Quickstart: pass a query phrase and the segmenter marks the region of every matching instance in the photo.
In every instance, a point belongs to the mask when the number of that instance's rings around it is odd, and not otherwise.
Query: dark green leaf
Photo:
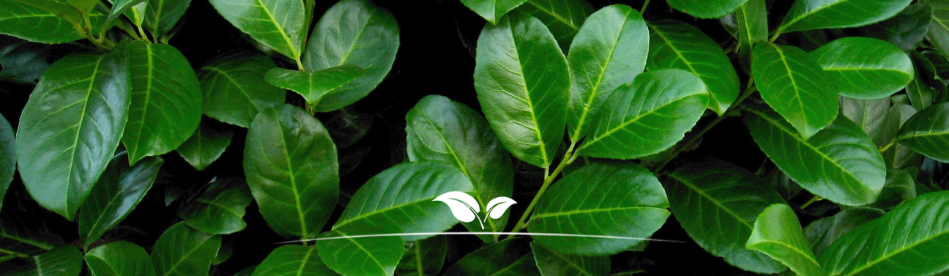
[[[804,235],[797,217],[788,205],[782,204],[775,204],[764,209],[755,221],[753,231],[745,246],[749,249],[761,252],[788,266],[791,270],[799,275],[810,276],[826,275],[814,255]]]
[[[132,166],[129,165],[127,154],[123,152],[115,156],[92,190],[89,197],[83,204],[78,217],[79,229],[79,235],[83,241],[84,249],[100,238],[103,234],[123,220],[131,213],[151,188],[163,163],[162,159],[157,157],[146,159]]]
[[[835,215],[830,217],[825,217],[813,222],[803,229],[807,239],[816,256],[820,256],[831,244],[843,235],[864,224],[874,219],[881,217],[886,213],[881,210],[873,208],[858,207],[841,211]]]
[[[577,150],[580,155],[600,158],[633,159],[658,153],[669,148],[684,137],[685,133],[695,125],[708,105],[709,98],[707,90],[701,79],[690,73],[679,69],[664,69],[641,74],[629,85],[623,85],[612,93],[599,113],[598,125]]]
[[[23,266],[11,269],[4,272],[4,276],[78,276],[82,268],[83,255],[76,247],[70,246],[62,246],[42,254],[30,258],[28,263]]]
[[[188,204],[179,209],[178,216],[182,218],[187,225],[197,230],[210,234],[231,234],[244,229],[246,225],[243,220],[245,209],[252,201],[250,193],[245,183],[239,179],[227,179],[220,181],[216,181],[201,195],[194,199]]]
[[[191,0],[149,0],[144,13],[144,25],[153,36],[159,36],[171,31],[190,5]]]
[[[156,271],[154,265],[149,257],[148,253],[140,246],[124,241],[118,241],[97,247],[89,251],[85,255],[85,259],[90,271],[93,276],[156,276]]]
[[[610,270],[610,258],[605,256],[587,256],[567,255],[549,249],[535,242],[531,242],[530,245],[537,267],[541,271],[541,275],[548,276],[573,275],[585,275],[592,276],[609,274]]]
[[[437,275],[442,269],[447,251],[447,240],[446,236],[440,235],[429,238],[409,243],[406,246],[405,253],[395,271],[400,275],[423,276],[426,275]]]
[[[245,147],[243,165],[248,184],[265,220],[279,235],[300,237],[307,239],[317,235],[337,203],[339,188],[338,163],[336,149],[329,135],[320,122],[299,108],[285,104],[265,109],[256,117],[249,130]]]
[[[797,0],[783,20],[778,32],[787,32],[831,28],[857,27],[882,21],[896,15],[910,4],[913,0]]]
[[[346,227],[336,228],[332,231],[322,233],[316,246],[321,259],[331,269],[343,275],[365,275],[369,276],[380,275],[387,275],[392,276],[398,264],[404,253],[403,240],[397,236],[365,237],[352,238],[347,236],[353,235],[386,233],[398,230],[392,228],[384,229],[374,225],[369,224],[365,225],[350,225]]]
[[[219,130],[206,124],[200,124],[199,127],[192,136],[176,149],[180,156],[184,159],[196,169],[201,171],[218,159],[225,151],[230,144],[233,136],[233,132],[225,130]]]
[[[893,147],[895,152],[892,158],[888,160],[888,165],[893,168],[897,168],[918,167],[923,157],[915,151],[901,144],[898,144]],[[917,110],[907,104],[897,104],[892,107],[890,112],[894,114],[893,116],[898,116],[899,120],[900,126],[904,125],[910,118],[917,113]]]
[[[949,162],[949,133],[949,103],[941,103],[943,104],[934,105],[915,114],[902,126],[896,140],[901,144],[922,154],[930,158],[944,163]]]
[[[7,190],[13,179],[16,171],[15,140],[15,134],[9,123],[4,116],[0,115],[0,207],[2,207],[2,203]]]
[[[352,65],[365,69],[365,75],[325,95],[314,110],[321,112],[329,112],[349,105],[368,95],[385,77],[391,68],[400,44],[400,30],[392,14],[364,0],[345,0],[337,3],[324,14],[311,33],[303,58],[306,70],[312,72],[345,65]]]
[[[826,75],[818,64],[807,56],[801,49],[791,46],[784,46],[772,44],[760,44],[755,48],[752,69],[754,78],[761,96],[773,109],[790,123],[805,139],[810,137],[834,121],[838,113],[839,105],[834,84],[827,80]]]
[[[717,160],[708,160],[700,162],[691,162],[668,175],[668,180],[665,186],[669,194],[671,208],[677,220],[693,240],[712,255],[723,257],[727,263],[749,271],[769,274],[785,271],[785,266],[762,253],[746,249],[745,245],[754,228],[754,221],[761,212],[770,205],[785,202],[774,190],[768,188],[760,179],[740,167]]]
[[[800,193],[803,189],[800,185],[796,183],[792,180],[783,172],[778,168],[773,168],[764,176],[765,182],[775,190],[776,190],[781,197],[786,200],[789,200],[796,195]]]
[[[71,220],[108,164],[120,140],[128,118],[129,96],[129,85],[128,70],[122,56],[115,54],[76,54],[62,58],[49,68],[34,90],[21,115],[17,135],[16,153],[21,177],[27,189],[39,205]]]
[[[768,33],[767,2],[764,0],[749,0],[736,11],[736,18],[738,22],[739,42],[739,55],[742,66],[746,69],[749,68],[752,57],[754,46],[760,43],[765,43],[768,39]]]
[[[923,79],[923,75],[917,67],[915,77],[906,88],[906,93],[913,108],[917,110],[922,110],[927,108],[932,105],[934,97],[938,94],[938,91],[928,85]]]
[[[896,135],[900,125],[899,114],[891,111],[889,98],[885,98],[874,100],[859,100],[842,97],[840,98],[842,114],[855,123],[869,136],[876,146],[882,147],[891,141]]]
[[[507,239],[481,248],[465,256],[448,269],[445,275],[483,276],[498,275],[497,272],[504,271],[504,275],[519,276],[541,276],[535,263],[535,259],[531,251],[530,244],[530,240],[521,238],[522,239]]]
[[[906,201],[911,200],[917,196],[915,181],[913,179],[907,172],[897,169],[889,169],[887,172],[887,178],[881,193],[876,202],[869,206],[871,207],[886,210],[891,209]]]
[[[200,232],[190,228],[183,223],[178,223],[167,229],[155,243],[151,253],[151,259],[157,270],[157,276],[179,275],[184,276],[199,276],[208,275],[211,261],[216,255],[221,244],[221,237]]]
[[[244,56],[233,55],[222,57],[202,68],[200,76],[201,87],[204,93],[203,102],[203,110],[205,115],[223,122],[248,128],[259,111],[285,102],[286,93],[284,90],[268,84],[264,79],[265,73],[276,66],[270,58],[262,55]]]
[[[304,2],[297,0],[290,1],[280,0],[211,0],[210,2],[222,17],[243,32],[248,34],[258,42],[295,61],[299,64],[307,29],[304,16]]]
[[[63,240],[58,236],[51,234],[46,225],[39,221],[30,221],[21,217],[12,216],[0,218],[0,254],[16,257],[26,257],[41,253],[54,248],[55,246],[63,244]]]
[[[538,202],[529,222],[528,230],[533,233],[547,233],[616,236],[634,239],[616,239],[545,236],[534,236],[533,240],[544,246],[562,253],[578,255],[611,255],[628,249],[638,244],[651,235],[663,225],[670,213],[666,210],[669,206],[665,192],[656,177],[646,169],[633,163],[604,164],[593,163],[569,174],[552,185]]]
[[[17,82],[15,83],[34,85],[38,82],[42,75],[54,61],[75,50],[75,46],[66,44],[50,45],[38,43],[34,43],[10,36],[0,35],[0,75],[0,81]]]
[[[474,82],[480,103],[489,123],[498,135],[501,142],[514,156],[530,164],[544,168],[548,167],[553,161],[554,156],[561,143],[566,123],[566,114],[569,98],[570,77],[566,61],[551,33],[539,20],[524,14],[513,14],[504,18],[496,25],[487,25],[481,33],[478,42]]]
[[[927,0],[926,2],[933,7],[933,21],[930,27],[928,35],[929,38],[937,48],[939,48],[944,56],[949,57],[949,3],[938,0]]]
[[[71,42],[83,38],[83,32],[80,28],[82,17],[80,11],[64,3],[51,0],[41,1],[0,0],[0,5],[4,9],[0,9],[0,33],[9,35],[33,42],[47,43],[51,44]],[[102,14],[98,14],[97,18],[102,19]]]
[[[449,164],[461,170],[471,181],[475,189],[474,197],[482,208],[486,208],[489,200],[499,197],[513,197],[513,171],[510,157],[501,145],[494,132],[478,112],[460,103],[454,102],[443,96],[426,96],[406,115],[407,151],[410,162],[435,161]],[[506,212],[503,217],[496,219],[488,219],[484,223],[471,222],[463,224],[472,232],[503,232],[508,220],[508,216]],[[480,237],[487,242],[497,241],[497,235],[481,235]]]
[[[521,5],[518,11],[528,13],[542,21],[553,35],[564,52],[568,52],[568,48],[587,17],[595,11],[590,3],[585,0],[529,0],[525,4]]]
[[[212,260],[211,265],[218,265],[228,260],[233,254],[233,246],[231,240],[226,240],[222,238],[222,244],[214,259]],[[249,199],[249,194],[248,197]]]
[[[264,79],[269,83],[277,87],[293,91],[303,96],[308,106],[315,107],[325,95],[332,93],[347,84],[365,75],[366,71],[354,65],[343,65],[343,66],[328,68],[313,72],[308,72],[279,68],[274,68],[268,71]]]
[[[331,270],[321,261],[317,251],[317,246],[285,245],[273,250],[264,261],[253,270],[253,275],[266,276],[294,276],[313,275],[320,276],[337,274]]]
[[[873,203],[880,192],[885,181],[885,166],[882,157],[870,138],[856,125],[844,116],[840,116],[835,122],[809,139],[804,139],[785,121],[773,111],[763,106],[749,107],[745,121],[756,143],[773,162],[793,180],[812,193],[839,204],[855,206]]]
[[[719,0],[715,1],[699,0],[669,0],[668,4],[672,7],[695,17],[704,19],[719,18],[723,17],[733,12],[749,0]]]
[[[873,37],[888,41],[905,51],[913,50],[925,37],[933,21],[933,7],[925,3],[918,3],[909,6],[898,14],[887,20],[862,28],[861,29],[861,34],[866,36]]]
[[[113,1],[109,1],[113,4],[106,21],[106,22],[110,22],[120,17],[130,9],[135,6],[147,2],[146,0],[117,0]],[[187,4],[181,11],[182,14],[187,7]],[[137,22],[136,24],[141,25],[141,22]],[[182,15],[177,15],[180,17]],[[187,1],[190,3],[190,0]]]
[[[808,54],[808,56],[822,67],[828,81],[833,82],[839,95],[857,99],[877,99],[886,98],[904,88],[913,78],[914,71],[912,62],[907,54],[893,44],[877,39],[857,37],[848,37],[833,41]]]
[[[476,13],[492,24],[497,24],[502,16],[528,1],[526,0],[460,0],[463,4]]]

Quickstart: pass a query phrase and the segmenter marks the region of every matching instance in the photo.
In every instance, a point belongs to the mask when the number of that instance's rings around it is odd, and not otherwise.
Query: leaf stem
[[[534,197],[524,212],[511,232],[515,233],[519,232],[526,227],[526,220],[539,200],[552,183],[558,174],[566,167],[575,161],[577,157],[574,153],[576,148],[577,142],[572,142],[558,165],[550,175],[545,172],[545,179],[540,189]],[[515,236],[514,234],[509,234],[505,239],[511,238]],[[544,170],[549,172],[549,166]]]
[[[768,42],[770,43],[774,43],[777,39],[783,32],[784,31],[784,27],[783,26],[778,28],[769,40]]]
[[[810,199],[810,200],[803,204],[802,204],[800,208],[803,209],[807,208],[809,206],[814,203],[824,199],[819,196],[815,196]]]
[[[643,14],[644,14],[646,9],[648,6],[650,2],[650,0],[645,0],[644,4],[643,5],[640,10],[640,13]]]
[[[879,152],[882,153],[886,151],[891,147],[895,145],[897,143],[897,139],[893,139],[893,140],[881,148],[879,148]]]
[[[301,60],[300,57],[295,57],[294,60],[295,61],[299,71],[306,71],[304,65],[303,65]]]

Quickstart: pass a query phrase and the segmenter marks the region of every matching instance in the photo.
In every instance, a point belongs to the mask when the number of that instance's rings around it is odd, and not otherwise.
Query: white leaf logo
[[[450,209],[454,217],[460,221],[468,223],[477,219],[483,230],[484,228],[483,224],[489,216],[494,219],[500,218],[509,207],[517,202],[512,199],[507,197],[498,197],[491,200],[488,204],[485,210],[488,215],[482,219],[478,214],[480,213],[480,206],[475,198],[463,192],[453,191],[440,195],[432,201],[439,201],[445,203]]]

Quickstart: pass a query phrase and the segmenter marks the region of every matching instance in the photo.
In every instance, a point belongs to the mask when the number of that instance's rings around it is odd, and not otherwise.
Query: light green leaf
[[[261,55],[244,56],[240,55],[227,55],[218,58],[213,62],[203,67],[199,75],[203,94],[203,111],[205,115],[230,124],[248,128],[259,111],[285,102],[286,92],[267,83],[264,78],[266,72],[276,66],[269,57]]]
[[[329,68],[313,72],[307,72],[278,68],[270,69],[265,76],[265,80],[269,83],[277,87],[293,91],[301,95],[305,99],[307,106],[314,107],[319,103],[324,96],[365,75],[366,71],[354,65],[345,65],[337,67]]]
[[[912,62],[909,56],[899,48],[888,42],[872,38],[852,37],[846,37],[829,43],[808,54],[810,58],[821,66],[827,79],[835,84],[836,90],[839,95],[857,99],[877,99],[886,98],[904,88],[913,78],[914,71]]]
[[[221,244],[221,237],[203,233],[188,227],[183,223],[178,223],[167,229],[155,243],[151,253],[151,258],[157,270],[157,276],[179,275],[184,276],[201,276],[208,275],[211,261],[216,255]]]
[[[163,35],[172,30],[178,21],[184,14],[188,7],[190,6],[191,0],[149,0],[144,13],[144,25],[153,36],[158,36]]]
[[[670,213],[666,210],[669,206],[665,192],[656,177],[646,169],[633,163],[607,164],[593,163],[569,174],[552,185],[538,202],[529,222],[528,230],[533,233],[548,233],[614,236],[645,239],[650,236],[663,225]],[[534,236],[533,240],[546,247],[565,254],[582,255],[612,255],[631,248],[644,241],[633,239],[615,239],[548,236]]]
[[[440,235],[429,238],[409,243],[407,243],[404,254],[399,264],[396,269],[396,273],[400,275],[413,276],[436,275],[441,271],[444,264],[447,251],[447,239],[445,235]]]
[[[610,270],[610,258],[606,256],[588,256],[566,255],[553,250],[548,249],[536,242],[531,242],[530,245],[537,267],[541,271],[541,275],[548,276],[571,275],[586,275],[590,276],[605,275],[609,274]]]
[[[673,68],[688,71],[700,78],[707,87],[709,95],[709,108],[721,116],[732,104],[738,98],[740,85],[737,73],[725,53],[717,43],[701,31],[693,26],[677,21],[665,21],[649,24],[651,39],[650,44],[649,59],[647,65],[650,71]]]
[[[196,169],[201,171],[218,159],[225,151],[230,144],[233,136],[233,132],[225,130],[219,130],[206,124],[200,124],[198,128],[193,135],[180,146],[176,150],[178,154]]]
[[[97,247],[87,252],[84,257],[91,273],[94,276],[156,276],[156,271],[154,265],[149,257],[148,253],[141,247],[132,243],[124,241],[118,241]]]
[[[693,240],[712,255],[723,257],[725,262],[748,271],[769,274],[777,273],[785,270],[785,266],[762,253],[746,249],[745,245],[754,228],[754,221],[761,212],[770,205],[784,202],[780,196],[754,175],[740,167],[718,160],[692,161],[668,175],[664,186],[668,192],[672,211],[677,220]]]
[[[29,261],[23,266],[6,270],[4,276],[78,276],[81,272],[83,260],[83,255],[76,247],[70,246],[61,246],[42,254],[29,258]]]
[[[12,181],[13,181],[16,169],[15,142],[15,135],[14,131],[4,116],[0,115],[0,207],[2,207],[2,203],[7,190]]]
[[[338,275],[331,270],[321,261],[317,251],[317,246],[285,245],[275,249],[253,271],[253,275],[266,276],[293,276],[314,275],[318,276],[331,275]]]
[[[721,18],[737,10],[741,6],[749,0],[719,0],[715,1],[701,0],[669,0],[668,4],[672,7],[695,17],[704,19]]]
[[[521,238],[515,238],[513,239],[508,239],[486,246],[466,255],[449,268],[444,275],[484,276],[497,275],[499,271],[504,271],[504,275],[521,276],[540,276],[541,274],[536,265],[534,257],[530,247],[530,240]]]
[[[316,244],[320,258],[331,269],[343,275],[364,275],[368,276],[381,275],[392,276],[398,264],[404,253],[403,240],[397,236],[363,237],[353,238],[347,236],[366,234],[390,233],[398,230],[391,228],[382,228],[368,223],[367,225],[351,225],[344,227],[336,228],[332,231],[326,232],[320,235],[320,240]]]
[[[46,225],[39,221],[31,221],[23,217],[11,216],[0,217],[0,255],[0,259],[10,256],[15,257],[27,257],[41,253],[63,244],[63,240],[58,236],[51,233],[46,226]]]
[[[763,106],[756,106],[748,109],[745,121],[754,140],[770,159],[793,180],[812,193],[839,204],[857,206],[873,203],[880,192],[885,181],[885,166],[882,157],[870,138],[856,125],[844,116],[840,116],[835,122],[809,139],[802,138],[791,126],[773,111]]]
[[[834,121],[839,111],[839,105],[833,83],[829,82],[819,64],[809,58],[801,49],[791,46],[784,46],[772,44],[760,44],[755,47],[752,68],[755,81],[762,98],[776,111],[792,125],[805,139],[810,137]]]
[[[238,29],[252,37],[258,42],[291,59],[296,60],[299,66],[304,41],[306,37],[307,26],[304,25],[306,21],[304,17],[304,2],[299,0],[211,0],[210,2],[220,15]]]
[[[926,2],[933,7],[933,21],[930,27],[928,35],[929,38],[937,48],[939,48],[944,56],[949,57],[949,3],[937,0],[927,0]]]
[[[886,212],[874,208],[858,207],[842,211],[833,216],[825,217],[813,222],[804,228],[804,233],[812,249],[816,256],[820,256],[831,244],[843,235],[864,224],[875,219],[883,216]]]
[[[131,103],[129,107],[128,123],[122,140],[128,150],[130,162],[133,164],[144,157],[160,155],[174,150],[192,136],[198,127],[202,112],[202,96],[198,80],[187,59],[174,47],[164,44],[152,44],[136,41],[127,46],[129,57],[131,77]]]
[[[128,73],[124,58],[117,54],[75,54],[60,59],[47,70],[34,90],[21,115],[17,135],[16,152],[20,175],[27,189],[39,205],[71,220],[88,195],[92,187],[108,164],[119,142],[128,118],[129,96],[130,91]]]
[[[873,100],[860,100],[844,97],[840,97],[841,108],[842,114],[855,123],[868,135],[877,147],[882,147],[894,139],[900,126],[899,114],[891,111],[889,97],[885,98]]]
[[[0,0],[0,6],[4,7],[0,11],[0,33],[9,35],[33,42],[53,44],[69,42],[84,38],[84,32],[82,28],[82,15],[79,10],[64,3],[51,0],[35,1],[11,0]],[[97,11],[96,16],[89,18],[97,22],[105,17]]]
[[[635,77],[644,71],[649,45],[649,32],[640,13],[625,5],[613,5],[604,8],[591,15],[580,29],[572,44],[567,58],[572,80],[570,89],[569,110],[567,117],[570,137],[574,141],[579,141],[596,123],[595,115],[612,92],[622,85],[632,82]]]
[[[760,43],[765,43],[768,39],[768,19],[767,4],[765,0],[749,0],[735,12],[738,23],[739,31],[739,58],[742,63],[743,68],[749,68],[752,57],[754,46]]]
[[[896,139],[900,144],[916,151],[932,159],[945,163],[949,163],[949,134],[949,103],[942,103],[922,110],[914,115],[902,126]]]
[[[97,241],[103,234],[123,220],[132,212],[152,186],[163,163],[162,159],[157,157],[146,159],[132,166],[129,165],[127,154],[123,152],[115,156],[92,190],[89,197],[82,206],[78,217],[79,233],[84,248]]]
[[[487,120],[498,135],[502,145],[516,157],[530,164],[544,168],[553,162],[554,156],[561,143],[566,123],[566,114],[569,98],[570,77],[566,61],[553,37],[541,21],[524,14],[513,14],[504,18],[496,25],[487,25],[479,36],[474,79],[475,88]]]
[[[306,70],[312,72],[345,65],[352,65],[365,69],[365,75],[325,95],[314,110],[321,112],[328,112],[345,107],[363,98],[379,85],[391,68],[400,44],[400,31],[395,18],[391,13],[364,0],[345,0],[337,3],[323,15],[310,35],[306,50],[303,56]]]
[[[476,13],[492,24],[496,24],[499,22],[500,18],[510,11],[527,2],[527,0],[460,0],[463,4]]]
[[[913,0],[796,0],[780,26],[778,32],[787,32],[831,28],[859,27],[882,21],[896,15],[910,4]]]
[[[612,93],[599,113],[598,124],[578,149],[579,155],[602,158],[632,159],[655,154],[667,149],[683,138],[685,133],[695,125],[707,107],[709,99],[707,89],[702,80],[690,73],[679,69],[666,69],[639,74],[631,85],[622,86]]]
[[[269,226],[281,235],[311,238],[316,235],[328,219],[337,202],[339,193],[339,173],[336,149],[327,131],[320,122],[299,108],[287,104],[265,109],[256,117],[249,130],[244,151],[244,171],[253,196]]]
[[[754,223],[754,229],[746,244],[746,248],[764,253],[787,266],[798,275],[809,276],[815,276],[828,275],[822,269],[803,234],[800,224],[797,217],[788,205],[782,204],[774,204],[763,210]]]
[[[588,16],[594,12],[594,9],[590,3],[585,0],[529,0],[518,8],[517,11],[528,13],[542,21],[553,35],[564,52],[568,52],[568,47],[583,24]]]
[[[407,153],[410,161],[436,161],[452,165],[462,171],[471,181],[474,187],[474,197],[480,206],[486,209],[490,200],[499,197],[513,197],[513,169],[510,156],[504,149],[493,131],[480,113],[460,103],[454,102],[445,97],[432,95],[424,98],[406,115]],[[469,222],[463,224],[472,232],[503,232],[508,221],[508,212],[499,219],[486,219],[482,216],[483,222]],[[478,235],[486,242],[495,242],[499,238],[495,235]]]
[[[108,16],[105,22],[111,22],[124,14],[128,11],[135,6],[146,2],[146,0],[116,0],[110,2],[113,4]],[[141,21],[136,24],[141,25]],[[187,8],[187,6],[184,7]]]
[[[180,209],[178,214],[188,226],[205,233],[222,235],[235,233],[245,228],[246,224],[243,220],[245,209],[252,201],[251,195],[245,183],[239,179],[227,179],[211,183],[205,192]]]

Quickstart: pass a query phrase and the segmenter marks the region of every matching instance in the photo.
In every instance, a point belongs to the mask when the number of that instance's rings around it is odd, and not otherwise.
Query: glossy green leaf
[[[808,54],[810,58],[821,66],[827,79],[835,84],[836,90],[839,95],[857,99],[878,99],[887,97],[903,89],[914,77],[913,65],[908,55],[899,48],[888,42],[876,39],[857,37],[848,37],[833,41]]]
[[[131,213],[151,188],[163,163],[162,159],[157,157],[146,159],[132,166],[129,165],[127,154],[123,153],[115,156],[90,193],[89,197],[82,206],[78,217],[79,235],[83,241],[84,248],[98,240],[103,234],[123,220]]]
[[[331,270],[321,261],[317,251],[317,246],[285,245],[275,249],[253,271],[253,275],[266,276],[297,276],[312,275],[316,276],[337,275],[334,271]]]
[[[257,115],[248,132],[244,153],[243,168],[253,196],[256,201],[265,220],[280,235],[301,237],[305,239],[315,236],[328,219],[337,202],[339,191],[339,178],[336,148],[326,130],[321,123],[301,109],[290,105],[280,105],[262,111]]]
[[[81,272],[83,260],[83,255],[76,247],[70,246],[62,246],[36,256],[30,257],[28,262],[23,266],[11,269],[7,268],[4,272],[4,276],[78,276]]]
[[[576,275],[585,275],[592,276],[609,274],[610,270],[610,258],[605,256],[588,256],[566,255],[547,248],[535,242],[531,242],[530,245],[537,267],[543,276]]]
[[[504,149],[493,131],[480,113],[460,103],[454,102],[443,96],[426,96],[406,115],[407,151],[410,162],[435,161],[449,164],[459,169],[470,179],[474,189],[474,197],[479,205],[485,209],[490,200],[499,197],[513,197],[513,170],[510,156]],[[503,232],[508,220],[508,213],[497,219],[484,219],[481,223],[472,221],[464,224],[471,232]],[[497,235],[479,235],[486,242],[498,241]]]
[[[878,200],[869,206],[871,207],[886,210],[891,209],[906,201],[911,200],[917,196],[915,181],[907,172],[897,169],[889,169],[887,172],[887,178]]]
[[[416,163],[404,163],[385,170],[367,181],[351,198],[349,203],[334,226],[334,230],[348,226],[351,229],[359,229],[371,225],[400,233],[433,232],[445,231],[459,222],[444,203],[433,201],[436,197],[449,192],[473,192],[474,190],[470,180],[458,169],[448,164],[425,161]],[[415,241],[428,236],[409,236],[402,238],[406,241]]]
[[[391,13],[364,0],[345,0],[337,3],[323,15],[310,35],[306,50],[303,56],[306,70],[312,72],[345,65],[352,65],[365,69],[365,75],[325,95],[314,110],[321,112],[329,112],[349,105],[368,95],[385,77],[391,68],[400,44],[400,31],[395,18]]]
[[[816,256],[820,256],[831,244],[843,235],[864,224],[877,218],[881,217],[886,213],[881,210],[873,208],[858,207],[841,211],[833,216],[825,217],[813,222],[804,228],[804,233],[812,249]]]
[[[725,262],[748,271],[769,274],[785,271],[785,266],[762,253],[746,249],[745,245],[754,228],[754,221],[761,212],[771,204],[785,203],[780,196],[754,175],[740,167],[718,160],[693,161],[669,174],[665,186],[669,196],[671,209],[676,219],[694,241],[713,255],[723,257]]]
[[[2,207],[2,203],[7,190],[12,181],[13,181],[16,169],[15,142],[15,135],[14,131],[4,116],[0,115],[0,207]]]
[[[721,116],[732,104],[738,98],[740,85],[737,73],[725,53],[717,43],[697,28],[678,21],[664,21],[649,24],[651,38],[650,43],[649,59],[647,65],[650,71],[673,68],[687,71],[699,77],[707,87],[709,95],[709,108]]]
[[[293,91],[303,96],[308,106],[316,106],[324,96],[365,75],[366,71],[354,65],[345,65],[337,67],[329,68],[313,72],[308,72],[279,68],[274,68],[268,71],[264,79],[269,83],[277,87]]]
[[[812,193],[839,204],[855,206],[873,203],[880,192],[885,181],[885,166],[882,157],[870,138],[856,125],[843,115],[832,124],[809,139],[802,138],[791,126],[773,111],[763,106],[749,108],[745,121],[754,140],[770,159],[793,180]]]
[[[160,155],[174,150],[192,136],[198,127],[202,112],[202,97],[198,80],[187,59],[173,46],[162,44],[150,44],[142,42],[133,42],[127,46],[129,57],[131,77],[131,103],[129,107],[128,123],[122,140],[129,153],[129,161],[133,164],[144,157]]]
[[[21,217],[12,216],[0,218],[0,253],[6,256],[0,256],[2,258],[7,256],[22,257],[32,256],[53,249],[55,246],[63,244],[63,240],[58,236],[51,233],[46,226],[46,225],[39,221],[30,221]]]
[[[937,0],[927,0],[926,2],[933,7],[933,20],[929,30],[928,36],[935,46],[940,49],[943,55],[949,57],[949,3]]]
[[[707,90],[701,79],[690,73],[679,69],[665,69],[640,74],[630,85],[622,86],[612,93],[600,111],[598,123],[591,135],[577,148],[580,155],[600,158],[633,159],[658,153],[669,148],[684,137],[685,133],[695,125],[708,105],[709,98]]]
[[[84,258],[90,271],[93,276],[155,276],[156,272],[155,268],[147,252],[141,247],[132,243],[124,241],[118,241],[97,247],[87,252]]]
[[[773,109],[790,123],[805,139],[810,137],[834,121],[838,113],[839,105],[833,83],[829,82],[820,65],[808,57],[801,49],[791,46],[783,46],[772,44],[761,44],[755,47],[752,65],[753,76],[761,96]]]
[[[46,44],[29,42],[12,36],[0,35],[0,64],[3,68],[0,71],[0,81],[11,82],[28,85],[35,85],[50,65],[60,58],[76,50],[75,45],[65,44],[50,45]]]
[[[889,98],[885,98],[873,100],[860,100],[841,97],[840,100],[842,114],[855,123],[868,135],[877,147],[882,147],[891,141],[896,135],[900,125],[899,114],[891,111]]]
[[[60,59],[48,69],[33,92],[21,115],[17,135],[16,152],[20,175],[27,189],[39,205],[71,220],[88,195],[93,185],[107,166],[118,144],[126,125],[130,97],[128,71],[123,57],[116,54],[75,54]]]
[[[256,41],[293,60],[300,60],[307,29],[304,16],[304,1],[294,0],[289,1],[283,0],[211,0],[210,2],[220,15],[238,29],[254,38]]]
[[[767,2],[764,0],[749,0],[735,12],[739,30],[739,55],[742,66],[746,69],[749,68],[752,57],[754,46],[760,43],[765,43],[768,39],[768,21]]]
[[[152,35],[159,36],[171,31],[190,5],[191,0],[149,0],[144,13],[144,25]]]
[[[474,76],[475,88],[487,120],[498,135],[502,145],[516,157],[530,164],[544,168],[550,165],[561,143],[566,123],[566,111],[569,99],[570,76],[565,58],[546,26],[535,18],[522,14],[512,14],[495,25],[487,25],[479,35]]]
[[[504,271],[503,275],[532,276],[540,276],[541,274],[536,265],[535,260],[530,245],[530,240],[521,238],[508,239],[486,246],[466,255],[446,270],[445,275],[485,276],[496,275],[500,275],[496,272]]]
[[[320,235],[320,240],[316,244],[320,258],[329,268],[343,275],[364,275],[368,276],[381,275],[387,275],[392,276],[398,264],[404,253],[403,239],[397,236],[365,237],[352,238],[347,236],[365,234],[376,234],[397,231],[391,228],[382,228],[367,223],[367,225],[351,225],[344,227],[336,228],[332,231],[326,232]]]
[[[233,132],[224,130],[219,130],[206,124],[200,124],[199,127],[192,136],[176,149],[179,155],[200,172],[201,171],[218,159],[225,151],[230,144],[233,136]]]
[[[949,202],[949,190],[924,194],[915,199],[900,205],[881,218],[863,225],[841,237],[821,255],[821,264],[832,275],[929,275],[946,270],[949,266],[949,256],[940,253],[947,250],[949,227],[947,217],[949,213],[946,207]]]
[[[797,217],[788,205],[782,204],[775,204],[764,209],[755,221],[753,231],[746,244],[746,248],[764,253],[787,266],[798,275],[811,276],[828,275],[822,269],[803,234],[802,229]]]
[[[934,105],[915,114],[902,126],[898,135],[897,139],[900,144],[916,151],[932,159],[945,163],[949,162],[949,133],[949,103],[941,103],[943,104]]]
[[[151,259],[159,276],[179,275],[184,276],[201,276],[209,274],[210,264],[216,255],[221,244],[221,237],[203,233],[188,227],[183,223],[178,223],[167,229],[156,241],[151,253]]]
[[[913,0],[796,0],[777,31],[787,32],[831,28],[857,27],[882,21],[896,15],[910,4]]]
[[[188,204],[179,209],[178,216],[183,219],[185,224],[204,233],[221,235],[234,233],[245,228],[246,224],[243,220],[245,209],[252,201],[251,195],[245,183],[239,179],[225,179],[211,184],[203,194],[194,199]]]
[[[137,5],[148,2],[145,0],[117,0],[113,1],[109,1],[113,4],[106,21],[106,22],[110,22],[118,18],[123,15],[127,11]],[[140,25],[142,23],[136,23]]]
[[[202,68],[199,76],[203,93],[203,111],[205,115],[229,124],[245,127],[249,127],[254,118],[261,110],[284,103],[286,95],[284,90],[273,86],[267,83],[264,78],[266,72],[276,66],[269,57],[261,55],[246,56],[236,55],[227,55],[219,58]]]
[[[553,35],[564,52],[568,52],[568,48],[587,17],[595,11],[591,4],[585,0],[529,0],[516,10],[530,14],[542,21]]]
[[[84,37],[81,27],[82,16],[80,12],[64,3],[51,1],[33,2],[14,0],[0,0],[0,6],[4,6],[0,11],[0,33],[9,35],[30,41],[53,44],[75,41]]]
[[[872,37],[888,41],[905,51],[914,50],[917,44],[923,41],[933,22],[933,9],[931,5],[924,3],[918,3],[909,6],[898,14],[887,20],[861,28],[861,34],[865,36]]]
[[[719,0],[715,1],[701,0],[669,0],[668,4],[672,7],[695,17],[704,19],[719,18],[723,17],[737,10],[741,6],[749,0]]]
[[[612,92],[622,85],[632,82],[635,77],[644,71],[649,45],[649,32],[640,13],[625,5],[613,5],[604,8],[591,15],[580,29],[572,43],[567,58],[572,80],[570,89],[569,110],[567,117],[570,138],[577,142],[595,126],[597,112]]]
[[[646,169],[633,163],[606,164],[593,163],[569,174],[552,185],[538,202],[530,219],[528,230],[533,233],[548,233],[614,236],[645,239],[650,236],[663,225],[670,214],[666,209],[670,207],[665,192],[656,177]],[[628,249],[644,241],[635,239],[615,239],[548,236],[534,236],[533,240],[544,246],[562,253],[578,255],[611,255]]]
[[[407,243],[404,254],[399,264],[396,269],[396,273],[400,275],[414,276],[437,275],[442,269],[448,249],[446,236],[440,235],[429,238],[409,243]]]
[[[476,13],[492,24],[497,24],[504,15],[512,10],[528,1],[526,0],[460,0],[463,4]]]

